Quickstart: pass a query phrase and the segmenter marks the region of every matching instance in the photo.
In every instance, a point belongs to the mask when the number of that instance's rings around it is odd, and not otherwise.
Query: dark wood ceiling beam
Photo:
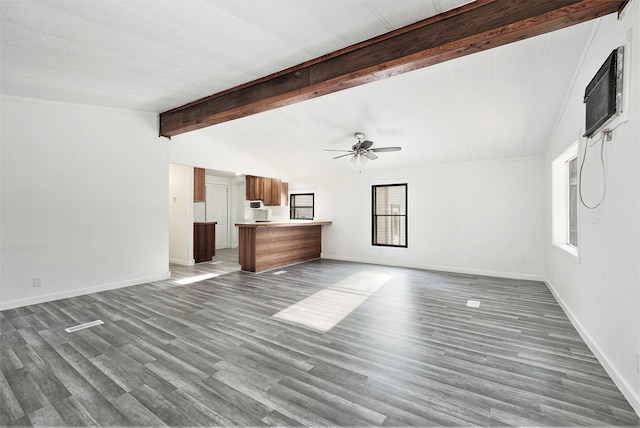
[[[243,85],[207,97],[160,114],[160,135],[168,137],[324,95],[421,68],[563,28],[616,12],[623,6],[625,0],[479,0],[467,5],[301,64]]]

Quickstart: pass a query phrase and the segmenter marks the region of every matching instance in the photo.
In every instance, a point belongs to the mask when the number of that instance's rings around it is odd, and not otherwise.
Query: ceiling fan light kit
[[[333,158],[336,159],[348,156],[351,156],[350,162],[359,164],[360,166],[369,160],[375,160],[379,157],[373,152],[385,152],[400,151],[402,147],[388,147],[372,148],[373,142],[365,139],[365,134],[361,132],[355,132],[354,137],[358,140],[351,148],[351,150],[339,150],[325,149],[325,151],[331,151],[346,152],[346,154],[340,155]]]

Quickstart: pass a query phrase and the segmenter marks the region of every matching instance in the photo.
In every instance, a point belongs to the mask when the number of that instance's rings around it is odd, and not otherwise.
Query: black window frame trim
[[[405,248],[408,248],[409,239],[408,230],[408,182],[402,183],[382,184],[372,185],[371,202],[371,245],[378,247]],[[405,189],[405,215],[394,215],[386,214],[377,216],[375,207],[376,201],[376,188],[383,187],[399,187],[404,185]],[[380,216],[391,217],[404,217],[405,221],[405,245],[381,244],[375,243],[376,229],[376,218]]]
[[[312,221],[315,217],[315,193],[311,192],[307,192],[305,193],[292,193],[289,195],[289,199],[290,215],[289,219],[293,220],[298,218],[293,217],[294,207],[293,202],[295,196],[311,196],[312,200],[312,206],[301,206],[298,208],[311,208],[311,213],[312,215],[310,219],[300,219],[303,220],[308,220]]]

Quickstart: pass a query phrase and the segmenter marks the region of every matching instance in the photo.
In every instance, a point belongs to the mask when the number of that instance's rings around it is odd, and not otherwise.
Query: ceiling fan
[[[400,151],[402,147],[386,147],[372,148],[373,142],[365,139],[365,134],[361,132],[355,132],[354,137],[359,141],[352,146],[351,150],[336,150],[326,149],[323,151],[330,151],[347,152],[346,154],[340,155],[333,158],[336,159],[352,155],[351,162],[361,164],[369,160],[374,160],[379,158],[375,153],[385,152]]]

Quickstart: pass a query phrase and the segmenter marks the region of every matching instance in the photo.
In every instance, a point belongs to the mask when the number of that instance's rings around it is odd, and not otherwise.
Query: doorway
[[[229,185],[225,184],[206,184],[206,222],[213,221],[217,222],[216,229],[216,240],[215,249],[229,248]]]

